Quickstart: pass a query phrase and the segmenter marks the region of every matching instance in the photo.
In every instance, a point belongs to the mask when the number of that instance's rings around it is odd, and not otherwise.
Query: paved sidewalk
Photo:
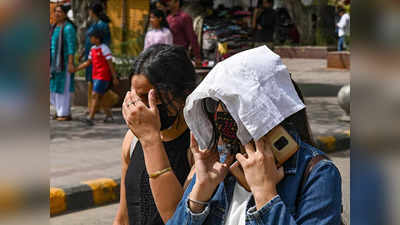
[[[121,112],[118,108],[113,110],[115,123],[103,123],[104,114],[96,114],[95,126],[89,127],[77,119],[81,118],[85,118],[85,107],[72,107],[73,121],[61,122],[50,120],[50,186],[55,187],[63,185],[78,184],[82,181],[99,178],[108,177],[117,177],[120,173],[120,156],[122,140],[128,128],[123,122]],[[49,109],[53,113],[54,109]]]
[[[282,60],[284,64],[288,67],[289,72],[292,73],[292,77],[296,82],[303,83],[317,84],[335,85],[339,85],[341,86],[350,83],[350,71],[346,70],[336,69],[328,69],[326,65],[326,59],[289,59],[283,58]]]

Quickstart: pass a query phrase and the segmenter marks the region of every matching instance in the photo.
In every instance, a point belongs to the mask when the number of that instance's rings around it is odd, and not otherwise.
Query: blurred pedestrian
[[[173,214],[178,203],[182,197],[184,190],[184,184],[191,168],[191,154],[189,149],[190,133],[183,116],[183,109],[186,98],[195,86],[195,72],[192,64],[184,48],[180,46],[174,46],[161,44],[151,46],[142,52],[136,59],[133,66],[133,72],[130,76],[131,91],[127,93],[123,106],[123,115],[129,129],[124,139],[122,149],[122,166],[120,200],[119,208],[113,224],[118,225],[164,225]]]
[[[172,45],[173,43],[173,39],[172,34],[169,29],[169,27],[164,14],[163,12],[157,9],[153,9],[150,13],[150,21],[151,27],[152,29],[147,32],[145,37],[144,48],[145,49],[146,49],[152,45],[157,44],[165,44]]]
[[[89,16],[91,24],[87,30],[85,37],[85,48],[80,57],[80,60],[87,60],[91,49],[93,45],[90,40],[89,34],[94,30],[100,30],[103,34],[103,41],[105,45],[110,46],[111,42],[111,35],[109,27],[109,24],[111,21],[105,12],[102,3],[98,2],[93,2],[89,7]],[[108,116],[106,112],[110,111],[112,106],[118,102],[119,97],[116,93],[109,89],[102,98],[101,102],[94,112],[97,112],[99,108],[103,108],[106,115],[105,122],[112,121],[112,117]],[[92,79],[92,65],[86,68],[85,74],[86,80],[88,83],[88,108],[87,112],[89,113],[91,106],[92,100],[92,90],[93,86]]]
[[[111,51],[107,45],[103,43],[103,39],[104,35],[101,30],[96,30],[96,29],[89,33],[90,40],[93,45],[91,48],[87,61],[83,63],[76,68],[76,71],[86,68],[91,65],[93,65],[92,78],[93,84],[92,99],[90,99],[91,103],[91,107],[87,119],[84,121],[89,125],[94,125],[93,120],[95,116],[96,108],[98,107],[103,96],[107,91],[111,84],[111,81],[116,87],[119,83],[112,61],[112,55]],[[105,109],[106,118],[112,118],[112,113],[110,109]]]
[[[342,51],[346,49],[347,48],[346,39],[350,34],[350,15],[347,13],[346,12],[344,8],[340,7],[338,7],[338,14],[340,18],[339,21],[336,25],[336,26],[338,29],[338,38],[339,36],[337,50],[340,51]]]
[[[192,18],[187,14],[181,10],[181,0],[165,0],[167,4],[167,9],[169,10],[169,14],[167,18],[168,23],[173,36],[173,41],[175,45],[183,46],[186,50],[191,51],[195,58],[196,65],[199,66],[201,65],[201,61],[200,48],[197,39],[197,37],[194,31]]]
[[[70,4],[65,4],[55,7],[55,19],[56,23],[50,28],[50,36],[51,40],[50,47],[50,103],[56,107],[56,114],[54,117],[56,120],[63,121],[71,120],[70,101],[70,92],[74,92],[74,56],[76,48],[76,27],[73,23],[67,16],[67,14],[71,7]]]
[[[274,40],[274,34],[276,22],[276,13],[274,9],[272,7],[273,5],[272,0],[260,0],[258,6],[255,10],[253,14],[253,18],[252,22],[253,28],[255,31],[255,42],[273,42]]]

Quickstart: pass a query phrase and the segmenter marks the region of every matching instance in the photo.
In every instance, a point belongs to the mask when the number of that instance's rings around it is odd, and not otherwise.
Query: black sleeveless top
[[[143,150],[139,141],[135,147],[126,173],[125,182],[127,206],[130,225],[162,225],[164,224],[159,214],[154,201],[150,187],[149,180],[145,165]],[[181,136],[176,139],[169,142],[163,142],[166,151],[172,168],[179,182],[183,185],[190,171],[189,163],[187,157],[187,151],[190,145],[190,131],[188,128]]]

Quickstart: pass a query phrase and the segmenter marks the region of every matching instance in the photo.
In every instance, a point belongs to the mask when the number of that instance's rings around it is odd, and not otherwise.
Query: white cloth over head
[[[213,133],[213,127],[203,108],[202,99],[210,97],[215,100],[223,102],[232,117],[235,121],[238,127],[237,136],[243,146],[253,139],[258,140],[272,129],[282,122],[286,118],[295,113],[305,108],[292,83],[287,68],[282,62],[279,56],[265,46],[261,46],[253,49],[247,50],[232,56],[217,64],[191,94],[187,97],[184,112],[185,121],[190,129],[193,133],[201,149],[207,148],[211,141]]]

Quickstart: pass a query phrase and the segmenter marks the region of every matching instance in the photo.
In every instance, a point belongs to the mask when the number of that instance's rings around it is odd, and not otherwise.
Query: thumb
[[[190,146],[190,147],[192,151],[192,153],[197,153],[201,152],[199,150],[198,144],[193,134],[194,133],[191,133]]]
[[[148,98],[149,106],[151,110],[156,111],[158,110],[156,103],[156,97],[155,90],[153,89],[151,89],[148,94]]]
[[[241,164],[241,165],[243,168],[246,161],[246,159],[241,153],[237,153],[236,156],[237,161]]]

